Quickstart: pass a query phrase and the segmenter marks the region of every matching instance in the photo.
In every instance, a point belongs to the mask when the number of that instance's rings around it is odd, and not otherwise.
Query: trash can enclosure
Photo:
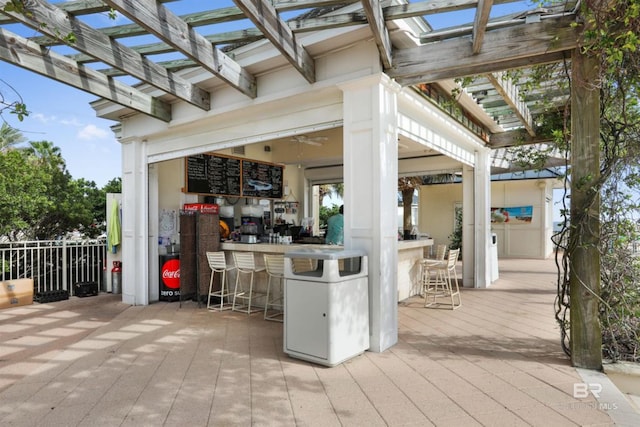
[[[367,257],[362,251],[344,250],[309,250],[285,253],[285,304],[284,327],[284,352],[293,357],[328,366],[334,366],[362,353],[369,348],[369,325],[368,266]]]

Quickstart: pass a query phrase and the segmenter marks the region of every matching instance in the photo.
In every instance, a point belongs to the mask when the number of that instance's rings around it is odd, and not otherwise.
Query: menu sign
[[[211,195],[242,197],[255,197],[280,199],[283,195],[283,166],[264,162],[253,161],[227,156],[208,154],[199,154],[187,157],[186,162],[186,192]]]
[[[251,197],[270,198],[282,198],[283,167],[271,164],[247,160],[243,160],[242,165],[242,192],[243,196]]]
[[[216,156],[205,154],[198,154],[200,155],[189,156],[186,161],[186,172],[187,192],[196,193],[218,195],[226,195],[239,197],[241,194],[241,160],[236,158]]]

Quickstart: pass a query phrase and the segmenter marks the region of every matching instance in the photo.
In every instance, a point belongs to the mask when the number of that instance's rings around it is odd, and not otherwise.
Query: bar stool
[[[436,299],[439,297],[449,297],[451,302],[451,310],[455,309],[461,306],[461,297],[457,278],[456,265],[460,250],[457,249],[453,250],[449,250],[447,260],[443,261],[437,265],[432,265],[428,268],[436,273],[433,281],[430,275],[423,290],[424,291],[425,307],[429,307],[437,303]],[[428,297],[432,297],[432,302],[428,301]],[[456,303],[454,296],[457,296],[458,303]]]
[[[211,270],[211,274],[208,297],[207,309],[215,311],[220,311],[230,309],[229,301],[227,301],[227,305],[225,307],[225,299],[234,294],[229,289],[227,272],[237,269],[235,266],[227,266],[224,252],[206,252],[208,263]],[[217,273],[221,274],[220,290],[213,291],[214,276]],[[220,302],[219,305],[211,305],[211,297],[219,298]]]
[[[445,257],[447,249],[447,244],[439,244],[436,248],[436,253],[434,258],[424,258],[419,260],[420,266],[420,283],[422,287],[422,293],[428,287],[428,283],[432,281],[431,275],[434,271],[432,268],[430,271],[430,267],[434,267],[439,265],[444,262]]]
[[[233,256],[237,272],[234,293],[232,307],[232,311],[241,311],[250,314],[254,312],[260,311],[260,309],[252,309],[253,300],[257,297],[264,296],[264,293],[254,291],[254,277],[255,273],[264,272],[266,268],[256,266],[253,252],[240,252],[234,251]],[[243,276],[249,276],[248,292],[244,289],[245,287],[241,282]],[[237,299],[245,300],[245,304],[236,304]]]
[[[265,302],[264,317],[265,320],[269,320],[283,322],[283,318],[284,314],[283,309],[283,302],[284,298],[283,291],[284,269],[284,255],[272,255],[264,254],[264,260],[268,277],[267,289]],[[272,285],[272,280],[278,280],[278,293],[273,292]],[[275,313],[272,314],[268,314],[268,309],[276,307]]]

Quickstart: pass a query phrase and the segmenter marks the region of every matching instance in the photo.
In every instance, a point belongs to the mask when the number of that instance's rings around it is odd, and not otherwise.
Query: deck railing
[[[10,280],[24,278],[34,278],[34,294],[55,291],[66,290],[72,296],[74,284],[87,282],[96,283],[99,289],[103,289],[105,279],[106,261],[106,243],[104,239],[96,240],[75,240],[31,241],[0,243],[0,272],[2,280]]]

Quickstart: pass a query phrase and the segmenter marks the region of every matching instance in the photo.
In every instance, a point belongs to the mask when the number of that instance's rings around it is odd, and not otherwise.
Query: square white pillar
[[[148,241],[149,237],[148,226],[148,168],[146,158],[146,142],[133,138],[122,142],[122,274],[122,302],[133,305],[149,305],[148,287],[149,283],[149,248]]]
[[[342,85],[344,116],[344,166],[345,248],[366,250],[369,261],[368,281],[369,285],[370,335],[370,351],[381,352],[397,343],[398,331],[397,306],[397,138],[397,97],[400,87],[383,73]]]
[[[463,166],[463,187],[463,283],[465,287],[486,288],[491,284],[491,263],[490,256],[491,234],[490,212],[491,204],[490,149],[475,152],[475,167]]]

